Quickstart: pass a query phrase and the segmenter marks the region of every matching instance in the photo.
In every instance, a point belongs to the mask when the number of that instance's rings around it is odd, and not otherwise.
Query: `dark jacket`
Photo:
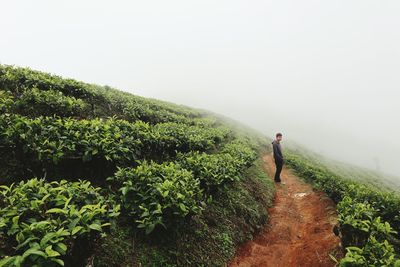
[[[282,162],[284,161],[281,147],[280,143],[275,140],[272,143],[273,148],[273,152],[275,161]]]

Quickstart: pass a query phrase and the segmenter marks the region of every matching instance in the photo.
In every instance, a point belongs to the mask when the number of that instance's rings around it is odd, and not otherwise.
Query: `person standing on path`
[[[275,174],[274,181],[280,183],[281,181],[280,175],[283,167],[284,161],[284,160],[280,143],[282,139],[282,134],[277,132],[275,140],[272,143],[273,149],[273,153],[276,166],[276,170]]]

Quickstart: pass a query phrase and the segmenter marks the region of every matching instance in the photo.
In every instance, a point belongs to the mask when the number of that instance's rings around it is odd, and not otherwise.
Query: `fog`
[[[345,0],[329,1],[222,1],[189,1],[93,1],[15,0],[0,3],[0,63],[29,67],[92,83],[105,84],[137,94],[214,111],[241,121],[271,136],[276,132],[283,132],[285,138],[299,143],[317,152],[333,158],[400,176],[400,126],[399,122],[400,108],[400,1]]]

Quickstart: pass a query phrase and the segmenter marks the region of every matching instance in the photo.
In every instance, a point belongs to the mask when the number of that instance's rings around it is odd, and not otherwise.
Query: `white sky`
[[[0,62],[33,68],[93,83],[106,84],[134,93],[207,109],[241,120],[271,136],[277,131],[282,131],[289,138],[334,158],[375,168],[374,157],[378,157],[381,168],[385,172],[400,175],[400,121],[400,1],[345,0],[325,1],[256,1],[191,0],[147,1],[58,1],[50,0],[22,1],[16,0],[0,2]]]

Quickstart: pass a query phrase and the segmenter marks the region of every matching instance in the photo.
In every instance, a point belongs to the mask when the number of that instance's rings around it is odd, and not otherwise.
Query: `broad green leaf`
[[[60,259],[56,258],[51,258],[50,260],[54,262],[55,262],[61,266],[64,266],[64,261]]]
[[[47,254],[39,249],[40,248],[31,248],[27,250],[23,253],[22,258],[23,259],[24,259],[30,256],[31,255],[35,255],[43,257],[43,258],[47,258]]]
[[[94,223],[88,226],[90,227],[88,228],[99,231],[101,232],[102,230],[101,225]]]
[[[58,208],[53,208],[48,210],[47,209],[46,213],[52,213],[63,214],[67,214],[69,213],[65,210]]]
[[[67,246],[63,243],[58,243],[54,245],[54,249],[58,251],[59,252],[61,253],[59,254],[65,254],[67,250]]]
[[[84,228],[81,226],[77,226],[75,227],[74,227],[71,233],[73,235],[74,235],[80,231],[80,230]]]
[[[52,249],[52,245],[50,245],[46,247],[45,250],[46,253],[48,257],[55,257],[60,256],[60,253]]]

